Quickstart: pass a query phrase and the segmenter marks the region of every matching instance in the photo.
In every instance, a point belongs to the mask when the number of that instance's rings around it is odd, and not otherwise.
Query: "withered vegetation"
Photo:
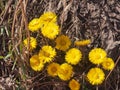
[[[59,78],[52,78],[46,74],[46,69],[41,72],[36,72],[31,69],[29,63],[29,59],[33,52],[29,52],[24,48],[22,43],[24,38],[26,37],[30,37],[31,33],[28,29],[28,25],[29,21],[36,17],[40,17],[44,12],[49,11],[55,12],[58,17],[58,23],[60,27],[62,33],[69,36],[72,41],[79,40],[89,39],[91,40],[91,44],[83,48],[79,48],[82,50],[83,54],[83,59],[86,60],[87,58],[88,52],[93,48],[98,47],[102,48],[106,50],[109,57],[113,58],[113,59],[115,63],[115,68],[109,72],[105,70],[106,76],[105,80],[103,84],[98,86],[93,86],[89,84],[89,83],[85,81],[85,74],[91,66],[92,65],[87,62],[82,61],[80,65],[79,66],[83,69],[76,69],[77,72],[75,78],[79,78],[81,83],[81,90],[119,90],[120,88],[120,0],[0,0],[0,90],[69,90],[67,83],[58,79]],[[46,43],[51,42],[47,39],[44,39],[42,35],[39,37],[39,45],[40,47]],[[32,33],[33,37],[37,33]],[[58,56],[57,58],[58,58],[62,56]]]

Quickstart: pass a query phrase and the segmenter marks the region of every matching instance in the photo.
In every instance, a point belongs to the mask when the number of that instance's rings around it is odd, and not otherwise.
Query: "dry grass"
[[[84,48],[79,48],[84,52],[84,56],[83,59],[87,59],[88,52],[93,48],[95,47],[99,47],[104,48],[107,52],[109,57],[113,58],[115,63],[115,67],[112,71],[108,72],[106,70],[106,78],[103,84],[98,86],[93,86],[88,83],[85,79],[85,74],[92,65],[87,62],[82,61],[80,65],[79,66],[83,69],[77,69],[79,67],[76,67],[76,70],[75,78],[79,78],[79,80],[81,83],[81,90],[120,90],[120,44],[120,4],[119,0],[0,0],[0,56],[0,90],[69,90],[67,83],[58,79],[59,78],[52,78],[46,74],[46,69],[41,72],[35,72],[30,68],[29,63],[29,59],[32,54],[37,51],[30,52],[26,51],[26,50],[23,46],[22,42],[25,37],[30,37],[30,34],[31,35],[35,36],[39,34],[35,33],[30,33],[27,26],[29,21],[36,17],[38,17],[46,11],[52,11],[56,13],[58,17],[58,23],[61,29],[61,33],[62,33],[69,36],[72,41],[74,41],[77,39],[81,40],[86,39],[91,39],[92,43],[86,47]],[[45,38],[42,36],[37,37],[39,40],[39,48],[43,45],[50,42],[52,42],[47,39],[43,39]],[[58,58],[62,56],[58,56],[57,58]]]

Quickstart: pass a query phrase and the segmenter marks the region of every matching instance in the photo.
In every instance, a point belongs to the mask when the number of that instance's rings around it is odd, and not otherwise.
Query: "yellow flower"
[[[77,46],[85,46],[91,43],[91,42],[88,38],[87,40],[77,41],[76,40],[74,44]]]
[[[73,67],[70,65],[66,63],[62,63],[64,64],[60,65],[60,67],[58,71],[58,75],[61,80],[68,80],[72,77],[73,73]]]
[[[68,49],[71,44],[71,41],[68,36],[62,35],[60,36],[58,36],[55,41],[56,43],[56,48],[60,50],[65,51]]]
[[[30,59],[30,65],[33,70],[37,71],[41,71],[43,69],[44,65],[42,61],[43,60],[39,60],[39,56],[37,55],[33,55]]]
[[[42,59],[44,63],[49,62],[51,62],[55,56],[56,54],[56,53],[55,49],[50,46],[46,45],[44,46],[43,46],[39,53],[39,59]]]
[[[80,83],[74,79],[72,79],[69,83],[69,88],[72,90],[79,90],[80,88]]]
[[[100,48],[94,48],[96,49],[92,49],[89,54],[89,60],[94,64],[101,64],[104,60],[105,59],[107,54],[106,51]]]
[[[59,26],[57,24],[53,23],[48,23],[50,24],[47,24],[43,27],[42,27],[41,31],[43,35],[44,36],[50,39],[52,39],[56,38],[56,37],[59,33],[60,29],[59,31]]]
[[[87,74],[87,78],[89,82],[93,85],[97,85],[102,83],[104,81],[105,77],[105,75],[102,69],[98,68],[92,68],[92,70],[91,68]]]
[[[113,58],[107,58],[103,61],[102,66],[105,70],[112,70],[113,69],[115,65],[113,60],[111,59]]]
[[[39,19],[44,23],[42,24],[47,24],[51,22],[54,23],[58,22],[57,21],[57,17],[55,13],[51,12],[46,12],[42,15],[41,15]]]
[[[50,64],[49,64],[47,68],[47,71],[49,75],[53,77],[57,76],[60,65],[58,63],[54,63],[54,62]]]
[[[37,44],[37,42],[35,38],[33,37],[29,37],[31,38],[27,38],[23,41],[24,45],[28,48],[26,49],[30,49],[31,50],[36,48]],[[30,40],[30,41],[27,40],[31,39]]]
[[[41,28],[42,24],[40,19],[39,18],[35,18],[29,22],[28,26],[29,30],[33,32],[39,30]]]
[[[78,64],[81,59],[82,55],[80,50],[76,48],[73,48],[71,49],[67,52],[65,56],[65,60],[69,63],[74,65]]]

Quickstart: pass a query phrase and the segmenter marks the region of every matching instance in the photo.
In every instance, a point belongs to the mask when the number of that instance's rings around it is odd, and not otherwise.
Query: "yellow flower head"
[[[40,19],[39,18],[35,18],[29,22],[28,26],[29,30],[33,32],[39,30],[41,28],[42,24]]]
[[[89,38],[88,40],[76,41],[73,43],[77,46],[85,46],[91,43],[90,39]]]
[[[41,31],[43,35],[44,36],[50,39],[52,39],[56,38],[56,37],[59,33],[60,29],[59,31],[59,26],[57,24],[53,23],[48,23],[50,24],[47,24],[43,27],[42,27]]]
[[[72,90],[79,90],[80,88],[80,83],[74,79],[72,79],[69,83],[69,88]]]
[[[92,49],[89,54],[89,60],[94,64],[101,64],[104,60],[106,57],[107,53],[105,52],[106,51],[100,48],[94,48],[96,49]]]
[[[76,48],[73,48],[71,49],[67,52],[65,56],[65,60],[69,63],[74,65],[78,64],[81,59],[82,55],[80,50]]]
[[[47,68],[47,71],[49,75],[53,77],[57,76],[60,65],[58,63],[54,63],[54,62],[50,64],[49,64]]]
[[[105,77],[105,75],[102,69],[98,68],[92,68],[92,70],[91,68],[87,74],[87,78],[89,82],[93,85],[97,85],[102,83],[104,81]]]
[[[58,71],[58,75],[61,80],[68,80],[72,77],[73,73],[73,67],[70,65],[66,63],[62,63],[64,64],[60,65],[60,67]]]
[[[42,61],[43,60],[39,60],[39,56],[37,55],[33,55],[30,59],[30,65],[33,70],[37,71],[41,71],[43,69],[44,65]]]
[[[111,59],[113,58],[107,58],[103,61],[102,65],[105,70],[112,70],[113,69],[115,65],[113,60]]]
[[[71,41],[68,36],[62,35],[60,36],[58,36],[55,41],[56,43],[56,48],[60,50],[65,51],[68,49],[71,44]]]
[[[40,20],[44,23],[42,24],[47,24],[51,22],[54,23],[58,22],[57,21],[57,17],[55,13],[51,12],[45,12],[44,14],[40,16]]]
[[[31,50],[36,48],[37,44],[37,42],[35,38],[33,37],[29,37],[31,38],[27,38],[23,41],[24,45],[28,48],[26,49],[30,49]],[[28,41],[29,40],[31,41]]]
[[[55,56],[56,54],[56,53],[55,49],[50,46],[46,45],[44,46],[43,46],[39,53],[39,59],[42,59],[44,63],[49,62],[51,62]]]

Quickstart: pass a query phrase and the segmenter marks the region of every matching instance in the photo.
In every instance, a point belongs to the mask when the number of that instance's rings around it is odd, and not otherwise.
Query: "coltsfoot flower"
[[[78,64],[81,59],[82,55],[81,51],[80,50],[76,48],[73,48],[71,49],[67,52],[66,53],[65,58],[66,62],[70,63],[70,64],[74,65]]]
[[[60,36],[58,36],[55,41],[56,43],[56,48],[59,50],[66,51],[69,47],[71,45],[71,41],[68,36],[62,35]]]
[[[102,63],[102,67],[106,70],[112,70],[113,69],[115,65],[113,60],[111,59],[113,58],[106,58]]]
[[[56,56],[56,52],[55,49],[50,46],[46,45],[44,46],[43,46],[39,53],[39,59],[42,59],[44,63],[49,62],[51,62],[54,58]]]
[[[30,64],[31,68],[35,71],[41,71],[43,69],[44,65],[42,61],[43,60],[39,60],[39,56],[37,55],[33,55],[30,59]]]
[[[94,48],[96,49],[92,49],[89,53],[89,58],[90,62],[92,62],[94,64],[101,64],[105,59],[107,55],[106,51],[100,48]]]
[[[50,64],[49,64],[47,68],[47,71],[49,75],[53,77],[57,76],[60,65],[58,63],[54,63],[54,62]]]
[[[77,46],[85,46],[91,43],[90,39],[86,39],[88,40],[76,41],[73,43]]]
[[[89,82],[93,85],[97,85],[102,83],[104,81],[105,77],[105,75],[102,69],[98,68],[92,68],[92,70],[91,68],[87,74],[87,78]]]
[[[26,38],[23,42],[25,46],[26,47],[28,47],[26,48],[32,50],[35,49],[37,45],[37,40],[33,37],[28,38],[30,39]]]
[[[72,79],[69,83],[69,88],[72,90],[79,90],[80,88],[80,83],[74,79]]]
[[[41,28],[41,33],[42,33],[44,37],[46,37],[50,39],[52,39],[56,38],[56,37],[59,33],[60,32],[59,27],[57,24],[53,23],[48,23],[48,24]]]
[[[61,80],[65,80],[65,81],[70,79],[72,77],[73,73],[73,67],[70,65],[66,63],[62,63],[64,64],[60,65],[60,67],[58,71],[58,75]]]
[[[28,26],[29,30],[33,32],[37,31],[41,28],[42,24],[41,20],[39,18],[35,18],[29,22]]]
[[[42,24],[47,24],[53,22],[51,23],[56,23],[57,21],[57,15],[53,12],[46,12],[42,15],[41,15],[39,19],[44,23]]]

